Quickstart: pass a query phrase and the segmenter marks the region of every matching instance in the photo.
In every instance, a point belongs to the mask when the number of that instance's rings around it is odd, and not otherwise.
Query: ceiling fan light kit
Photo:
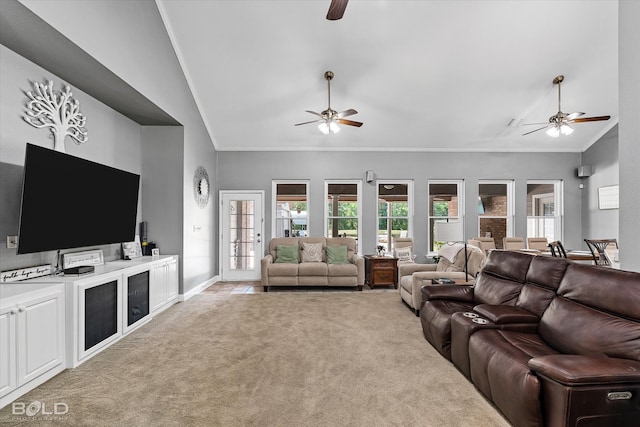
[[[566,136],[571,135],[574,131],[574,130],[569,124],[563,123],[561,124],[557,124],[551,127],[546,131],[547,135],[548,135],[554,138],[558,138],[561,134]]]
[[[610,116],[605,116],[589,117],[583,118],[584,112],[575,112],[568,114],[561,111],[561,84],[564,80],[564,75],[559,75],[554,78],[553,83],[558,86],[558,112],[549,118],[549,124],[529,132],[523,134],[523,136],[545,129],[547,129],[546,134],[554,138],[557,138],[561,135],[567,136],[572,134],[574,130],[571,124],[576,123],[599,121],[609,120]],[[541,125],[545,123],[530,123],[524,125]]]
[[[328,85],[328,108],[320,113],[309,110],[305,111],[319,117],[321,119],[294,124],[297,126],[307,124],[318,123],[318,129],[324,134],[337,133],[341,130],[338,124],[348,125],[349,126],[360,127],[364,123],[345,119],[344,118],[358,113],[355,109],[350,109],[339,112],[331,108],[330,103],[331,99],[330,86],[330,81],[334,78],[334,73],[331,71],[325,71],[324,77]]]

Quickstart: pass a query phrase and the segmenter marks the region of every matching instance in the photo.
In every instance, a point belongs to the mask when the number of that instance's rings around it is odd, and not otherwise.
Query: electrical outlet
[[[6,239],[6,244],[8,249],[10,249],[17,248],[18,236],[7,236]]]

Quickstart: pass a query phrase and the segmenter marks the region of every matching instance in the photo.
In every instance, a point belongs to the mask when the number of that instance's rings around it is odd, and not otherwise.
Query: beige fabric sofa
[[[364,284],[364,259],[357,254],[357,243],[355,239],[346,237],[327,238],[321,237],[284,237],[282,238],[275,238],[270,241],[267,255],[261,259],[261,280],[265,293],[272,286],[319,286],[356,287],[361,291]],[[277,263],[277,249],[278,245],[287,246],[298,245],[298,263]],[[347,263],[327,263],[326,246],[347,246]],[[305,244],[322,244],[322,260],[315,262],[303,262],[303,253]]]
[[[418,317],[422,299],[421,287],[427,285],[432,285],[431,280],[437,278],[446,278],[456,280],[465,280],[464,266],[465,261],[463,244],[455,244],[447,248],[451,253],[451,249],[455,249],[455,253],[453,262],[442,255],[441,250],[438,264],[422,264],[411,262],[398,265],[398,287],[401,298],[414,312]],[[484,253],[481,249],[467,244],[467,267],[469,276],[467,280],[472,280],[478,274],[482,267],[486,258]]]

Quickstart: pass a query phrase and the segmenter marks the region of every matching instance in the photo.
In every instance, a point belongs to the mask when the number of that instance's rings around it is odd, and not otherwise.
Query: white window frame
[[[478,180],[478,191],[480,194],[480,185],[485,184],[504,184],[508,187],[506,189],[507,201],[506,228],[506,233],[505,237],[514,237],[515,197],[515,187],[514,180]],[[498,216],[478,215],[477,231],[477,235],[480,236],[480,222],[482,219],[501,218],[506,218],[503,216]]]
[[[379,186],[382,185],[407,185],[407,208],[408,210],[406,219],[407,219],[407,238],[413,238],[413,180],[384,179],[384,180],[376,180],[376,243],[378,240],[377,231],[378,233],[378,225],[381,219],[385,219],[389,221],[396,219],[404,219],[405,217],[384,216],[384,217],[379,216],[378,205],[380,199]],[[394,249],[392,240],[389,235],[387,246],[387,250],[391,252]]]
[[[305,195],[306,193],[307,219],[307,235],[310,235],[310,219],[311,213],[309,192],[310,184],[310,180],[291,180],[284,179],[280,180],[272,180],[272,198],[271,207],[272,211],[271,230],[271,238],[275,237],[275,232],[277,225],[277,219],[279,218],[277,215],[277,188],[278,184],[303,184],[306,186]]]
[[[464,179],[429,179],[427,182],[427,250],[427,257],[432,256],[437,254],[437,251],[434,251],[430,243],[432,239],[431,232],[431,227],[430,225],[432,220],[443,219],[461,221],[463,226],[463,238],[466,236],[464,224],[465,224],[465,189],[464,185],[465,183]],[[452,216],[442,217],[440,216],[434,216],[429,213],[432,211],[430,204],[430,193],[429,191],[431,184],[454,184],[457,186],[458,198],[458,216]]]
[[[527,189],[529,184],[552,184],[554,187],[554,205],[555,215],[553,216],[554,220],[554,240],[563,240],[563,234],[564,226],[563,228],[564,214],[564,180],[541,180],[531,179],[526,181]],[[529,232],[529,224],[530,220],[535,220],[549,218],[538,215],[529,215],[529,211],[527,209],[527,237],[549,237],[542,235],[538,232],[531,234]],[[528,189],[527,191],[526,197],[528,197]]]
[[[357,246],[358,254],[361,254],[362,236],[362,229],[363,225],[362,220],[362,180],[346,179],[333,179],[324,181],[324,236],[328,238],[328,221],[334,216],[330,216],[328,210],[328,198],[329,194],[328,189],[329,185],[334,184],[357,184],[357,199],[358,213],[357,217],[358,225],[358,231]]]

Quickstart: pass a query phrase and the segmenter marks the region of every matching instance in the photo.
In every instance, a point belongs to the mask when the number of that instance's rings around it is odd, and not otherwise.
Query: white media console
[[[113,261],[96,267],[93,273],[76,276],[47,276],[9,284],[0,284],[0,379],[0,408],[67,368],[74,368],[147,322],[154,316],[178,301],[178,256],[156,256],[147,256],[128,261]],[[28,352],[32,348],[36,349],[38,357]]]

